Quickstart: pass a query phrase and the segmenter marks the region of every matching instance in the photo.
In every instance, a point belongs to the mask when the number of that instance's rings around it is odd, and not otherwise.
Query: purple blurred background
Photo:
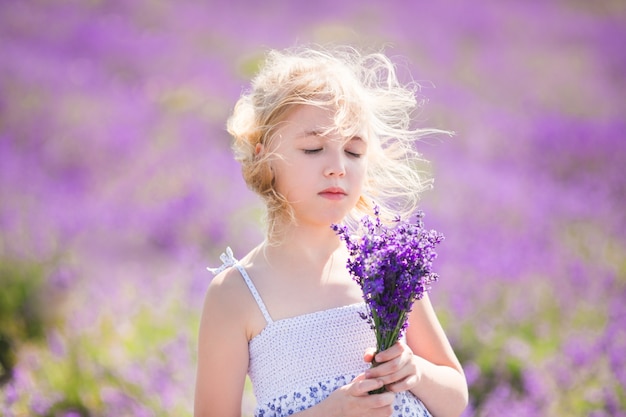
[[[486,0],[482,2],[370,1],[264,2],[242,1],[28,1],[6,0],[0,3],[0,284],[0,400],[3,415],[191,415],[196,333],[203,293],[211,277],[203,267],[216,264],[226,244],[242,255],[261,237],[261,204],[246,188],[231,154],[224,121],[268,48],[281,48],[303,43],[347,43],[386,51],[397,64],[401,78],[418,80],[428,101],[417,123],[457,132],[453,138],[434,138],[419,144],[434,170],[435,188],[422,196],[427,225],[446,234],[437,264],[441,277],[431,296],[466,370],[473,402],[466,415],[626,416],[626,188],[624,178],[626,150],[626,2]],[[254,405],[247,396],[245,414]]]

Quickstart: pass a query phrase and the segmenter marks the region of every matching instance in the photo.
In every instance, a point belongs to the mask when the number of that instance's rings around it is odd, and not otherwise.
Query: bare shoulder
[[[204,309],[211,311],[215,314],[236,319],[247,301],[247,288],[238,270],[234,267],[230,267],[216,275],[211,281],[205,294]]]
[[[236,328],[244,332],[248,340],[260,332],[266,323],[246,283],[239,270],[235,267],[229,267],[215,276],[210,283],[206,292],[202,316],[205,322],[212,322],[213,327],[222,328],[226,326],[231,329]],[[239,262],[248,270],[249,260],[249,254]]]
[[[210,283],[206,295],[207,301],[226,304],[235,307],[241,307],[240,301],[245,305],[247,301],[250,301],[250,291],[241,274],[237,267],[232,266],[225,269],[214,277]],[[242,266],[248,271],[252,269],[251,266],[254,265],[255,254],[255,250],[253,250],[236,263]]]

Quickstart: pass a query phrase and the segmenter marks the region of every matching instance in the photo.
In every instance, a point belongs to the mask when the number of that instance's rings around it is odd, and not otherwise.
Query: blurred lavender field
[[[421,81],[428,103],[420,117],[420,125],[455,130],[454,138],[434,138],[421,144],[421,150],[432,163],[436,188],[423,196],[426,224],[446,234],[437,265],[442,277],[431,296],[467,372],[472,404],[466,416],[626,416],[626,406],[626,110],[626,4],[622,1],[550,1],[418,2],[332,1],[300,2],[152,1],[4,0],[0,8],[0,414],[6,416],[183,416],[192,414],[196,334],[203,293],[211,277],[203,268],[219,263],[219,254],[227,244],[241,255],[261,237],[261,205],[246,188],[231,155],[224,122],[267,47],[280,48],[307,42],[344,42],[386,50],[398,63],[401,76]],[[244,411],[249,414],[254,402],[247,398]]]

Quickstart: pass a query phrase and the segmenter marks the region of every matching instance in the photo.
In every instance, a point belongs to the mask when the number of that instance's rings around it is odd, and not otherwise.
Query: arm
[[[367,371],[366,376],[372,378],[382,378],[389,390],[396,392],[409,390],[421,400],[432,414],[437,417],[456,417],[462,413],[468,402],[468,389],[463,370],[437,318],[428,296],[426,295],[420,300],[415,302],[409,317],[409,326],[406,333],[407,343],[398,342],[391,348],[376,355],[376,361],[384,364]],[[366,354],[366,361],[372,361],[372,352]]]
[[[199,332],[197,368],[194,405],[194,417],[241,417],[241,405],[248,363],[248,343],[245,322],[240,303],[241,293],[236,276],[229,276],[233,270],[226,270],[213,279],[206,294],[201,319]]]

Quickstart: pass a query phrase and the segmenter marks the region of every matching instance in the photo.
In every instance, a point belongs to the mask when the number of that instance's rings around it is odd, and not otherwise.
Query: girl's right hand
[[[337,389],[325,400],[319,404],[324,410],[325,416],[350,417],[361,417],[365,415],[369,417],[387,417],[392,416],[395,393],[390,392],[386,392],[379,394],[369,395],[368,392],[381,388],[383,385],[383,381],[376,379],[366,379],[364,374],[361,374],[348,384]]]

